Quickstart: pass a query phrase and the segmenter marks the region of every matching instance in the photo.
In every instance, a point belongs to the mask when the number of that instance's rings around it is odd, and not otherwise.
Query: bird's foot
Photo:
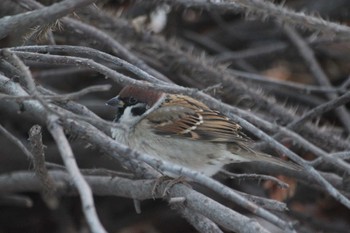
[[[159,187],[163,182],[172,180],[173,178],[169,176],[163,175],[156,179],[156,181],[152,189],[152,195],[153,199],[156,199],[157,195],[158,197],[157,192]]]
[[[158,187],[164,182],[168,182],[167,183],[162,193],[161,197],[165,197],[168,193],[169,195],[169,190],[176,184],[181,183],[191,188],[192,188],[187,182],[185,177],[181,176],[177,178],[173,178],[168,176],[162,176],[158,178],[152,190],[152,195],[154,199],[155,199],[157,192]]]

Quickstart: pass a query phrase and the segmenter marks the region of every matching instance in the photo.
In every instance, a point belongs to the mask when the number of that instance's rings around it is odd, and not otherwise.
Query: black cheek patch
[[[135,107],[131,109],[131,113],[135,116],[139,116],[143,114],[147,110],[146,107],[147,106],[142,106],[138,107]]]

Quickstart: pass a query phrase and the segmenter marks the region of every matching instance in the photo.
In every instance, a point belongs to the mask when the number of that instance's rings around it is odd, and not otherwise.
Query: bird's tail
[[[254,154],[253,156],[249,156],[251,161],[260,161],[269,163],[277,165],[283,167],[293,170],[299,171],[303,169],[302,168],[301,166],[290,161],[286,161],[268,154],[260,152],[254,152]]]
[[[250,162],[259,161],[277,165],[278,166],[297,171],[303,170],[301,166],[292,162],[283,160],[281,159],[265,153],[255,151],[248,147],[240,145],[231,145],[230,149],[231,153],[235,156],[230,157],[230,159],[233,163],[238,162]]]

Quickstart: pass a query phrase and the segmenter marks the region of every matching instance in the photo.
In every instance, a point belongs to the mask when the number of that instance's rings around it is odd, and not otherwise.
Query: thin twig
[[[78,167],[75,161],[73,153],[61,127],[57,122],[58,118],[54,112],[42,98],[39,92],[37,91],[35,82],[34,81],[29,70],[19,58],[8,49],[1,50],[5,56],[10,58],[11,60],[18,69],[22,71],[29,94],[33,95],[40,104],[46,111],[43,115],[50,131],[58,146],[61,155],[64,161],[66,167],[79,191],[82,203],[82,207],[89,226],[94,233],[106,233],[106,232],[99,220],[96,212],[90,187],[88,185],[79,171]]]
[[[51,96],[42,96],[43,100],[54,101],[52,100],[61,101],[74,100],[80,98],[85,95],[96,92],[101,92],[110,90],[111,86],[111,85],[107,84],[109,85],[98,85],[90,86],[76,92],[72,92],[67,94],[63,94]],[[2,94],[0,94],[0,99],[7,100],[11,100],[22,101],[30,99],[35,99],[38,97],[34,96],[14,96]]]
[[[249,15],[253,15],[263,20],[267,18],[275,19],[283,23],[312,30],[316,32],[321,32],[327,35],[338,34],[346,37],[350,37],[350,28],[345,25],[328,21],[321,18],[309,15],[303,12],[296,12],[284,6],[274,4],[273,2],[256,0],[237,0],[233,1],[229,0],[217,1],[205,1],[183,0],[161,0],[164,2],[174,5],[180,4],[189,7],[195,7],[203,9],[218,10],[233,12],[243,12]]]
[[[255,174],[236,174],[225,170],[221,170],[220,172],[226,175],[231,179],[235,179],[242,180],[247,179],[262,180],[268,180],[276,183],[279,187],[284,188],[288,188],[289,186],[288,184],[272,176],[267,175]]]
[[[181,205],[171,205],[179,212],[180,212],[183,217],[186,218],[197,231],[201,233],[223,233],[223,231],[212,221],[206,217],[205,217],[199,213],[193,212],[193,211],[183,207]]]
[[[297,31],[287,25],[284,25],[283,29],[289,37],[291,42],[293,43],[306,63],[316,80],[320,86],[328,87],[332,87],[332,86],[326,74],[318,63],[313,51],[300,35],[299,35]],[[341,107],[334,109],[339,119],[342,123],[348,133],[350,133],[350,114],[344,106],[339,106]],[[326,96],[331,100],[339,96],[335,93],[325,93]]]
[[[19,28],[29,28],[33,27],[37,25],[42,25],[54,22],[58,19],[72,12],[76,9],[80,7],[88,5],[96,0],[65,0],[58,3],[36,10],[19,14],[12,16],[7,16],[0,19],[0,39],[4,38],[11,32]]]
[[[81,132],[87,140],[90,140],[93,144],[100,145],[100,149],[103,149],[104,152],[117,159],[122,155],[129,160],[132,159],[143,161],[160,171],[173,172],[179,176],[183,175],[192,179],[201,184],[214,190],[221,195],[251,211],[256,214],[268,220],[286,231],[291,231],[292,226],[279,218],[275,215],[263,209],[251,202],[247,200],[227,187],[224,186],[218,182],[204,175],[180,166],[154,159],[152,156],[138,153],[125,146],[118,143],[97,130],[97,129],[85,123],[72,120],[66,120],[61,123],[66,124],[66,127],[77,132]],[[0,74],[0,84],[7,82],[6,90],[8,94],[23,94],[26,92],[20,90],[18,86],[7,79],[2,79]],[[43,117],[40,111],[44,111],[43,107],[38,107],[37,103],[32,101],[28,101],[23,104],[27,105],[28,110],[32,111],[39,119]],[[56,130],[52,133],[55,138],[62,134],[59,139],[63,140],[64,135],[62,129],[53,128]],[[55,122],[54,127],[59,127],[55,119],[50,120]],[[61,141],[56,143],[60,146]],[[51,126],[48,130],[52,131]],[[59,149],[63,151],[64,147]],[[69,153],[71,159],[72,154]]]
[[[75,160],[72,150],[62,128],[58,122],[58,117],[50,114],[47,118],[48,131],[49,130],[57,145],[66,168],[79,192],[82,204],[83,211],[90,228],[95,233],[106,233],[106,231],[99,221],[96,211],[93,199],[92,192],[88,184],[80,172]]]
[[[33,155],[34,155],[33,160],[35,174],[36,174],[42,184],[43,188],[43,198],[46,203],[49,207],[53,209],[57,208],[58,204],[58,200],[55,195],[56,191],[56,186],[52,179],[49,175],[45,165],[45,161],[44,146],[42,140],[42,136],[41,127],[38,125],[34,125],[29,132],[29,140],[31,144]]]
[[[33,201],[29,197],[21,195],[17,195],[11,194],[13,195],[1,195],[0,198],[0,206],[13,206],[20,207],[31,208],[33,205]]]
[[[350,92],[348,92],[344,94],[314,108],[303,114],[300,118],[295,120],[286,126],[286,127],[290,129],[297,130],[301,127],[308,121],[325,113],[329,111],[337,108],[340,106],[344,105],[349,102],[350,102]]]
[[[0,124],[0,132],[13,143],[25,154],[27,158],[31,160],[33,159],[33,155],[32,154],[27,148],[20,140],[7,130]]]
[[[52,59],[51,65],[53,63],[62,63],[67,64],[78,63],[81,65],[87,63],[85,67],[96,67],[91,65],[91,61],[81,61],[80,59],[76,60],[69,58],[70,61],[63,61],[69,57],[61,58],[50,56],[45,56],[41,59],[45,59],[48,63]],[[181,88],[181,91],[177,85],[177,87],[173,85],[168,84],[165,88],[164,84],[159,90],[170,92],[181,93],[193,96],[195,92],[194,90]],[[122,75],[117,75],[115,81],[126,84],[133,85],[138,85],[136,80],[132,80]],[[104,69],[101,65],[95,69],[97,69],[104,74],[112,78],[115,74],[114,70],[110,72],[108,71],[101,71]],[[312,135],[317,138],[318,141],[323,140],[326,136],[321,131],[317,131],[316,135],[313,131]],[[41,51],[49,51],[54,50],[55,47],[47,47],[43,46],[41,47],[32,47],[32,49],[45,49]],[[32,55],[29,53],[26,55],[19,53],[19,56],[23,56],[25,58],[30,59],[36,59],[36,57],[34,58],[34,54]],[[251,120],[253,115],[249,114],[244,114],[244,117]],[[276,104],[272,104],[270,109],[279,108]],[[286,115],[286,111],[284,111],[284,115],[280,117],[287,117],[288,119],[291,117]],[[220,106],[216,100],[216,103],[211,105],[216,107]],[[210,103],[207,98],[202,98],[204,97],[199,96],[202,100],[206,100]],[[332,143],[334,142],[333,138],[328,136],[328,141],[333,140]],[[59,48],[62,50],[69,52],[69,49]],[[146,83],[139,85],[140,87],[145,87]],[[138,75],[143,78],[143,74],[139,72]],[[125,67],[132,66],[129,64],[125,64]],[[304,131],[309,127],[307,126],[302,130]],[[228,111],[224,109],[226,108],[222,108],[221,111]],[[154,85],[153,88],[155,88],[159,85]],[[337,143],[341,142],[338,138]],[[198,94],[194,97],[198,98]],[[260,100],[262,95],[259,95]],[[135,68],[136,71],[139,68]],[[317,130],[317,128],[314,129]]]
[[[200,92],[194,90],[173,85],[151,84],[134,80],[99,64],[90,60],[80,58],[64,57],[55,55],[35,54],[20,52],[15,52],[20,56],[26,59],[36,59],[37,56],[43,56],[47,60],[51,60],[52,63],[80,64],[78,65],[86,64],[87,67],[91,67],[112,78],[117,82],[125,84],[137,86],[143,88],[149,88],[174,93],[183,93],[206,101],[204,102],[209,102],[214,106],[224,108],[229,111],[233,111],[241,115],[248,116],[251,118],[255,118],[255,122],[261,122],[263,121],[250,114],[246,114],[241,110],[220,102],[215,99]],[[236,121],[245,128],[250,131],[258,137],[268,142],[270,146],[285,154],[294,161],[305,167],[309,167],[307,170],[309,174],[315,178],[330,194],[350,208],[350,201],[341,194],[333,187],[312,168],[299,157],[288,149],[245,120],[235,115],[229,114],[234,121]],[[277,129],[290,136],[301,144],[321,155],[326,158],[330,162],[338,166],[348,172],[349,165],[338,159],[332,159],[322,150],[308,142],[297,134],[282,127],[274,126],[270,123],[264,122],[266,126],[268,126],[272,129]]]
[[[74,32],[79,31],[79,33],[83,32],[86,36],[97,41],[102,42],[112,49],[115,54],[119,54],[131,63],[139,67],[143,70],[157,78],[158,80],[162,80],[167,82],[171,82],[169,79],[156,70],[149,66],[147,64],[132,53],[120,43],[103,31],[97,28],[79,21],[69,18],[64,18],[61,20],[64,25],[68,26],[71,31]],[[41,4],[31,0],[15,0],[24,4],[32,9],[37,9],[43,7]]]

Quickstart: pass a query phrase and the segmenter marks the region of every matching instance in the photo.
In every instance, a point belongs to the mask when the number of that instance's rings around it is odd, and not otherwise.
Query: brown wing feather
[[[165,100],[162,106],[147,116],[148,120],[154,125],[155,133],[171,137],[181,137],[194,140],[202,140],[214,142],[228,142],[243,143],[251,141],[246,135],[241,132],[241,128],[239,125],[220,113],[212,110],[202,103],[190,97],[179,95],[167,95]]]

